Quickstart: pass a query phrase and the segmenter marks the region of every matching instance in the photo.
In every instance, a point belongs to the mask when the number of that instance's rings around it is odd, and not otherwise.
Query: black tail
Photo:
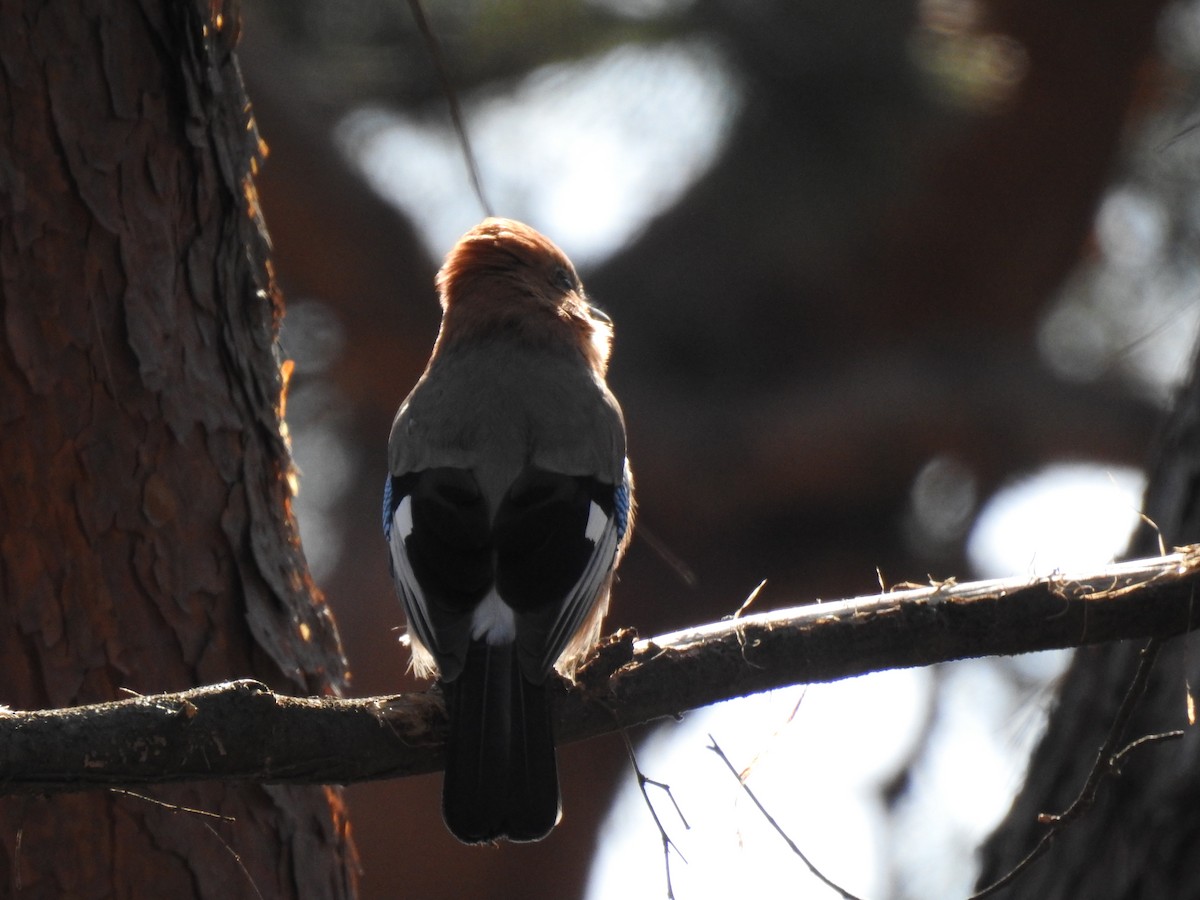
[[[442,814],[450,831],[463,842],[473,844],[504,838],[514,841],[535,841],[544,838],[558,821],[561,810],[549,703],[544,685],[535,685],[523,677],[515,659],[515,645],[490,646],[473,640],[462,673],[452,682],[443,684],[450,724],[447,742]]]

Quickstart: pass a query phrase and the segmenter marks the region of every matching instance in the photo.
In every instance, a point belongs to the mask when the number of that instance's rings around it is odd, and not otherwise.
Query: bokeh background
[[[732,614],[763,579],[755,610],[879,591],[880,583],[1032,573],[1104,561],[1119,553],[1136,517],[1149,443],[1189,362],[1200,316],[1200,3],[983,0],[802,0],[437,0],[427,10],[458,88],[491,205],[548,233],[573,257],[593,298],[617,323],[610,382],[625,408],[646,536],[632,545],[608,621],[650,635]],[[283,352],[296,362],[286,410],[302,479],[297,509],[308,559],[337,616],[359,696],[413,689],[377,516],[390,417],[421,372],[439,323],[432,274],[454,239],[484,216],[470,186],[429,51],[404,0],[246,0],[241,63],[269,155],[258,185],[288,306]],[[660,791],[650,795],[679,851],[668,856],[677,897],[832,897],[768,830],[706,745],[712,733],[805,853],[831,878],[872,899],[965,896],[975,876],[974,848],[1008,809],[1065,659],[1046,654],[891,673],[727,703],[633,735],[645,773],[670,785],[689,828]],[[666,897],[663,848],[617,737],[561,748],[565,820],[542,845],[461,848],[440,824],[437,775],[348,789],[367,898]]]

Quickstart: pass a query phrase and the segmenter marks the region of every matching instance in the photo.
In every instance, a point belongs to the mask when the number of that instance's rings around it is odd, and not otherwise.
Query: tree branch
[[[790,684],[829,681],[878,670],[926,665],[957,659],[1087,645],[1130,638],[1167,637],[1191,631],[1198,623],[1192,608],[1200,571],[1200,544],[1161,557],[1113,565],[1084,575],[937,585],[741,617],[639,642],[629,630],[610,637],[580,672],[575,687],[563,687],[557,699],[558,736],[562,742],[585,738],[724,700]],[[345,783],[409,775],[438,769],[445,721],[438,692],[363,699],[301,698],[278,695],[254,681],[241,681],[72,709],[30,712],[0,711],[0,795],[73,791],[169,782],[221,780],[279,783]]]

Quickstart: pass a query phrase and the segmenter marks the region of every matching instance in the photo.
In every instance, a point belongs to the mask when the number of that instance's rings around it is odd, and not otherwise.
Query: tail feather
[[[514,652],[513,675],[513,725],[509,777],[508,838],[515,841],[533,841],[543,839],[560,820],[561,807],[551,715],[545,684],[532,684],[522,676],[516,663]]]
[[[545,837],[558,821],[561,809],[549,704],[545,686],[533,684],[523,677],[516,662],[514,646],[472,642],[463,670],[455,681],[443,684],[450,722],[443,793],[443,816],[450,831],[464,843],[475,844],[506,838],[513,841],[535,841]]]

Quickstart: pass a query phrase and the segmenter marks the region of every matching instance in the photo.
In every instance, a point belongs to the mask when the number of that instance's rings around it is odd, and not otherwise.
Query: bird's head
[[[516,220],[490,217],[466,233],[449,252],[436,279],[444,314],[439,344],[444,347],[461,340],[480,339],[503,332],[534,343],[563,346],[574,345],[601,375],[606,368],[612,337],[611,319],[590,305],[573,264],[556,244],[534,229]]]

